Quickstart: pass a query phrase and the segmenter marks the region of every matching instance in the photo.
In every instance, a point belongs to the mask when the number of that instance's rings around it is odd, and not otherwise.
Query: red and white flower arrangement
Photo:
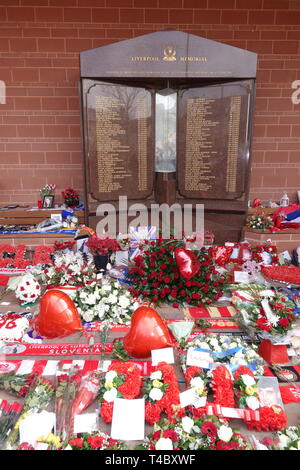
[[[52,287],[61,286],[76,286],[78,287],[90,284],[96,280],[95,268],[91,258],[89,257],[87,262],[81,252],[74,253],[71,251],[66,253],[58,252],[53,256],[54,260],[52,265],[38,265],[31,270],[31,274],[37,278],[42,283]]]
[[[27,318],[16,313],[7,313],[9,314],[0,315],[0,340],[8,341],[14,341],[21,342],[24,334],[30,328],[30,324]]]
[[[107,371],[102,379],[100,379],[100,388],[98,396],[101,402],[100,415],[104,422],[109,423],[112,421],[113,407],[114,400],[117,398],[134,399],[138,397],[140,393],[142,385],[142,377],[141,372],[137,365],[131,362],[120,362],[118,361],[110,365]]]
[[[234,388],[239,404],[241,408],[249,408],[253,410],[259,409],[260,405],[257,382],[252,371],[248,367],[244,366],[240,366],[234,373]]]
[[[279,260],[277,252],[277,247],[271,243],[270,242],[266,242],[263,244],[252,247],[252,259],[258,263],[262,263],[266,265],[274,265],[278,264]]]
[[[185,377],[187,388],[193,388],[196,396],[195,404],[188,407],[189,410],[194,417],[201,417],[206,411],[206,399],[208,392],[207,386],[206,385],[208,381],[206,377],[204,378],[203,370],[196,366],[189,366],[185,372]]]
[[[152,425],[160,420],[162,413],[166,414],[169,420],[172,420],[174,416],[184,413],[180,406],[180,391],[178,383],[178,379],[173,366],[164,362],[160,362],[154,369],[149,378],[145,380],[144,387],[145,409],[145,420],[151,425]]]
[[[171,421],[164,419],[154,425],[154,432],[147,437],[142,444],[136,447],[137,450],[173,451],[186,450],[245,450],[251,448],[246,440],[242,435],[231,428],[226,420],[213,416],[204,416],[200,418],[193,419],[188,416],[178,417]]]
[[[286,335],[287,333],[292,327],[296,319],[294,313],[295,306],[293,302],[289,300],[286,296],[275,291],[274,294],[267,299],[259,298],[254,298],[253,301],[245,302],[240,301],[235,304],[240,312],[240,318],[242,326],[245,325],[246,329],[251,329],[259,333],[260,337],[272,340],[275,337],[279,335]]]
[[[21,305],[32,304],[37,301],[41,294],[41,287],[38,281],[30,274],[25,274],[27,275],[22,276],[19,281],[15,290],[15,295],[21,304]]]
[[[94,451],[109,450],[126,450],[127,448],[126,444],[121,441],[115,440],[111,438],[108,434],[104,432],[99,431],[91,434],[85,433],[79,436],[75,436],[68,440],[62,443],[61,448],[65,450],[90,450]]]
[[[219,273],[210,251],[203,247],[197,254],[201,267],[200,272],[191,279],[186,279],[181,276],[174,255],[176,248],[181,247],[184,242],[172,239],[167,240],[159,239],[150,241],[146,240],[139,248],[143,250],[142,254],[134,258],[135,266],[130,269],[133,285],[130,290],[134,297],[139,297],[144,301],[149,301],[155,305],[157,304],[169,302],[176,308],[180,305],[189,306],[198,306],[209,305],[216,300],[222,295],[223,285],[225,282],[225,277]]]

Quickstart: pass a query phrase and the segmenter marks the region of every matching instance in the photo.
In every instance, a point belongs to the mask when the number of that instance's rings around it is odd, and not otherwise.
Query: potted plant
[[[102,270],[106,272],[107,265],[110,259],[110,255],[115,251],[120,251],[120,246],[116,240],[104,234],[100,235],[96,234],[89,238],[89,239],[86,243],[86,247],[89,248],[92,253],[94,258],[94,262],[97,270]]]
[[[62,191],[62,195],[64,199],[64,203],[67,207],[72,208],[74,208],[78,206],[79,204],[79,195],[77,191],[71,188],[68,188],[64,191]]]

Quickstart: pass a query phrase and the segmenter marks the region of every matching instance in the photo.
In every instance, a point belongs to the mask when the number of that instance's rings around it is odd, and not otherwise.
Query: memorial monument
[[[98,219],[95,212],[100,203],[110,203],[118,210],[119,196],[127,196],[129,204],[142,203],[150,210],[152,204],[204,204],[205,229],[214,232],[216,242],[239,241],[241,230],[246,218],[248,199],[251,158],[251,145],[257,54],[179,31],[162,31],[82,52],[80,56],[83,141],[85,164],[86,199],[86,223],[95,229]]]

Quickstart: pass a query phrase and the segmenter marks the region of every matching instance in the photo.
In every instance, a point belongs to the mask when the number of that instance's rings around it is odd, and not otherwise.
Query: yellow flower
[[[164,385],[163,384],[162,382],[158,380],[154,380],[152,383],[152,384],[154,388],[160,388]]]
[[[203,393],[204,389],[204,387],[199,387],[197,388],[196,389],[197,393],[200,395]]]
[[[257,389],[256,387],[251,386],[247,386],[245,390],[247,395],[254,395],[256,393]]]
[[[49,433],[47,437],[43,436],[40,437],[36,440],[39,442],[43,442],[51,445],[57,448],[60,447],[61,444],[60,437],[53,434],[54,433]]]
[[[113,382],[105,382],[105,386],[106,390],[109,390],[114,387]]]
[[[16,423],[14,429],[17,430],[19,429],[20,422],[26,418],[26,417],[30,415],[30,413],[25,413],[23,414],[22,414]]]

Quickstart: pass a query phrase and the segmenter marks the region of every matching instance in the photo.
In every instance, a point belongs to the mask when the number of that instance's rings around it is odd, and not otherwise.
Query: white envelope
[[[112,422],[111,429],[111,438],[118,440],[126,440],[128,441],[143,440],[145,433],[145,402],[144,398],[140,399],[128,400],[120,398],[116,398],[114,401]]]
[[[151,351],[152,361],[152,365],[155,366],[159,363],[161,362],[165,362],[169,364],[174,364],[174,352],[172,347],[168,347],[170,348],[165,348],[153,350]]]

